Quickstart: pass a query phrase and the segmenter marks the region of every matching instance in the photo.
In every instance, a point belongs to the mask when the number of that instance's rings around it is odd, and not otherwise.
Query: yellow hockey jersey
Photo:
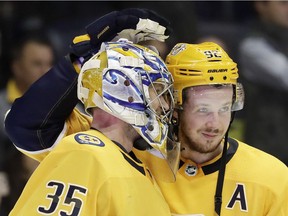
[[[225,177],[222,195],[222,201],[221,216],[240,216],[244,215],[255,216],[288,216],[288,170],[286,166],[277,159],[259,150],[233,139],[229,139],[229,146]],[[157,182],[171,210],[172,215],[199,216],[214,216],[214,197],[220,160],[220,156],[202,165],[197,165],[191,161],[187,160],[182,160],[176,178],[176,183]],[[24,153],[40,161],[56,146],[63,137],[81,130],[88,130],[90,127],[90,118],[75,110],[66,122],[62,132],[52,147],[35,151],[28,151],[24,149],[19,149]]]
[[[288,216],[288,170],[286,166],[277,159],[259,150],[233,139],[229,139],[228,158],[222,194],[222,201],[221,216]],[[175,183],[157,182],[170,208],[172,215],[199,216],[214,216],[214,197],[218,173],[219,161],[219,157],[205,164],[197,165],[189,160],[182,160],[179,170],[177,174]]]
[[[83,133],[78,133],[65,137],[45,158],[40,164],[29,180],[14,208],[9,215],[14,216],[53,215],[91,216],[142,216],[153,216],[170,215],[169,208],[148,169],[131,154],[128,154],[122,146],[111,141],[101,133],[95,130],[90,130]]]

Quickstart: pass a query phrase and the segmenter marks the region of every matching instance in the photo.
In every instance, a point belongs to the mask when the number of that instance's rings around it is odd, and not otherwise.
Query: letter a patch
[[[238,183],[237,182],[236,187],[231,198],[226,207],[226,208],[231,209],[233,209],[236,203],[239,203],[240,209],[241,211],[248,212],[248,207],[247,202],[245,189],[245,185],[243,184]]]

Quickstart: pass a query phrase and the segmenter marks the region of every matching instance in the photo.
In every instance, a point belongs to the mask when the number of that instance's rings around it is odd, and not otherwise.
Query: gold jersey
[[[14,208],[10,214],[11,216],[56,215],[111,216],[145,216],[150,215],[165,216],[170,215],[169,208],[164,199],[155,181],[146,166],[136,159],[133,153],[128,154],[121,145],[113,142],[96,130],[87,130],[89,131],[73,134],[66,137],[45,157],[29,180]]]
[[[221,216],[240,216],[244,215],[255,216],[288,216],[288,168],[276,158],[248,145],[233,139],[229,139],[229,144],[225,177],[222,195],[222,201]],[[157,182],[171,210],[172,215],[192,216],[214,216],[214,197],[220,160],[220,155],[213,160],[201,165],[198,165],[188,160],[182,160],[177,174],[175,183]],[[91,119],[74,109],[73,113],[66,122],[62,132],[52,147],[45,149],[39,146],[40,151],[28,151],[19,149],[26,154],[41,161],[60,141],[64,137],[72,133],[90,128]]]
[[[221,216],[288,216],[288,170],[286,166],[277,159],[259,150],[233,139],[229,139],[228,158],[222,194],[222,201]],[[199,216],[211,216],[216,215],[214,212],[214,198],[220,160],[220,156],[205,164],[198,165],[189,160],[182,160],[177,174],[175,183],[170,183],[158,182],[161,191],[169,205],[172,215]]]

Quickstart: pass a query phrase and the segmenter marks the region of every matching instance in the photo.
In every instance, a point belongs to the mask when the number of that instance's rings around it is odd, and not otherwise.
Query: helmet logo
[[[180,44],[176,45],[173,49],[172,48],[171,55],[176,55],[186,49],[186,44]]]
[[[198,172],[198,168],[196,166],[192,165],[187,165],[185,171],[185,173],[189,176],[195,176]]]
[[[210,69],[206,72],[209,73],[215,73],[228,72],[228,70],[226,69]]]

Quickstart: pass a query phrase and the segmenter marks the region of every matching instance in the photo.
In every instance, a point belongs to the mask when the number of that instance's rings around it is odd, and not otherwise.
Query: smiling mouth
[[[208,139],[212,139],[218,136],[216,135],[218,134],[212,133],[202,133],[203,136]]]

